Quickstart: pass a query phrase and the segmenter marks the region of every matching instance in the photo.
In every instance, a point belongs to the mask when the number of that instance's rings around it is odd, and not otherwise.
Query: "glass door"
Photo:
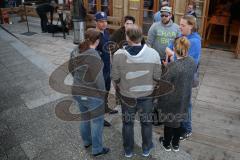
[[[103,11],[103,12],[107,13],[108,16],[111,16],[112,14],[112,0],[84,0],[85,7],[86,7],[88,15],[89,14],[94,14],[99,11]]]

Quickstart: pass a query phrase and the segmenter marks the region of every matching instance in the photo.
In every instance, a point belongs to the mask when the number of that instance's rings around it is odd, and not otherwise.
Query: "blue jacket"
[[[109,69],[110,71],[110,57],[109,53],[107,49],[108,49],[107,44],[109,42],[110,36],[108,31],[106,30],[104,30],[103,34],[101,31],[101,35],[99,44],[96,49],[96,50],[100,52],[101,59],[102,59],[104,63],[104,67],[105,69]]]
[[[110,55],[108,49],[108,43],[110,38],[108,30],[104,30],[103,34],[101,31],[101,35],[99,44],[96,49],[98,51],[99,51],[100,56],[104,64],[103,71],[103,75],[104,77],[106,90],[109,91],[111,87],[111,83],[110,72],[111,68],[110,59]]]
[[[188,52],[189,56],[193,58],[196,65],[198,65],[200,60],[201,54],[201,39],[200,35],[196,32],[193,32],[193,33],[185,37],[187,37],[187,38],[190,42],[190,47]],[[168,47],[173,50],[173,43],[170,43],[170,45]],[[174,54],[174,60],[176,60],[176,56]]]

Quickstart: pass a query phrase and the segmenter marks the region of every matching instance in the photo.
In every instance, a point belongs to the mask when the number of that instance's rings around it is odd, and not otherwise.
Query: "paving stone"
[[[81,156],[81,158],[80,159],[80,154],[78,149],[69,145],[70,144],[61,143],[54,149],[47,151],[35,158],[33,159],[36,160],[50,160],[48,159],[55,160],[64,160],[69,159],[73,160],[86,159],[90,159],[90,157],[89,155]]]
[[[8,160],[7,156],[5,154],[4,156],[0,156],[0,159],[3,160]]]
[[[24,151],[22,149],[20,145],[16,146],[11,149],[7,151],[7,154],[8,160],[29,160],[29,159],[26,155]]]
[[[21,55],[20,57],[18,56],[6,56],[8,57],[3,57],[5,58],[0,60],[3,65],[7,67],[10,66],[8,65],[13,63],[14,64],[18,64],[19,63],[20,64],[24,62],[24,60],[23,62]]]
[[[2,147],[5,151],[7,151],[15,146],[17,146],[19,143],[16,138],[14,133],[12,131],[11,132],[9,128],[8,128],[3,131],[5,132],[1,134],[0,139],[0,143]]]
[[[14,65],[10,67],[7,67],[9,71],[13,73],[24,72],[28,72],[30,70],[39,70],[37,71],[41,70],[34,65],[28,62],[27,63],[17,64],[19,65]],[[20,58],[21,60],[25,58],[23,57]]]
[[[6,68],[0,61],[0,72],[2,72],[2,70],[6,69]]]
[[[9,49],[4,47],[4,51],[3,49],[0,53],[0,60],[1,58],[0,62],[3,63],[4,62],[3,58],[12,56],[16,56],[16,50],[12,49],[14,48],[9,48]],[[7,45],[6,42],[5,45]],[[2,46],[1,48],[3,48]]]
[[[50,109],[46,108],[37,108],[33,110],[29,110],[25,105],[23,105],[16,108],[11,108],[1,113],[0,114],[0,120],[6,123],[11,130],[14,131],[19,128],[24,128],[31,127],[31,123],[35,123],[38,122],[40,126],[44,124],[41,123],[45,123],[45,120],[52,120],[51,117],[52,115],[49,114]],[[54,111],[55,110],[51,111],[54,112]]]
[[[19,79],[20,77],[20,79],[24,77],[25,78],[29,80],[32,80],[28,77],[34,76],[41,72],[40,70],[30,69],[24,72],[17,72],[13,74],[13,79]],[[39,75],[41,75],[40,73]]]
[[[68,128],[69,123],[65,123],[65,122],[60,120],[55,116],[54,111],[53,105],[52,108],[48,105],[42,107],[30,110],[25,107],[20,108],[15,110],[14,109],[10,109],[2,113],[1,117],[1,121],[4,121],[4,123],[8,124],[9,128],[15,133],[17,138],[19,142],[23,143],[37,137],[40,137],[51,130],[65,130],[65,128]],[[55,135],[59,135],[56,133],[52,134]],[[53,112],[53,113],[50,114],[50,112]],[[60,139],[64,139],[63,137]]]
[[[8,71],[7,69],[3,69],[0,73],[1,76],[0,81],[1,82],[6,82],[11,79],[12,79],[13,75],[13,74]]]
[[[240,92],[240,86],[239,81],[240,83],[240,77],[238,76],[222,76],[222,75],[217,73],[213,74],[206,73],[204,79],[203,84],[207,86],[215,87],[220,89],[233,91]]]
[[[24,105],[24,103],[20,97],[18,96],[13,95],[5,97],[7,96],[2,94],[0,97],[0,113],[11,108],[15,108],[15,109],[23,105]]]
[[[49,97],[44,95],[42,90],[40,89],[36,90],[35,90],[22,94],[21,97],[24,101],[26,105],[29,109],[32,109],[40,106],[50,102],[57,99],[53,99],[56,97]]]
[[[223,90],[215,87],[213,87],[202,85],[199,91],[198,95],[197,100],[199,100],[215,104],[220,105],[228,106],[234,108],[239,108],[240,106],[240,93],[238,92],[226,90],[225,89],[223,93]]]
[[[50,150],[59,149],[64,146],[68,147],[66,146],[74,146],[74,148],[78,148],[78,145],[80,144],[76,144],[76,142],[79,143],[79,138],[75,138],[73,139],[69,138],[67,133],[65,132],[64,132],[63,128],[59,127],[55,127],[46,131],[45,133],[31,140],[21,144],[21,145],[26,153],[30,159],[34,159],[32,158],[37,157],[46,152]],[[61,145],[64,144],[66,145]]]
[[[10,67],[13,68],[15,67],[16,70],[18,66],[24,65],[30,63],[25,59],[21,59],[23,58],[19,59],[16,59],[8,61],[5,61],[3,62],[4,66],[10,68]],[[11,55],[14,56],[20,56],[18,55],[14,54],[16,55]]]
[[[185,150],[194,157],[195,157],[196,160],[238,160],[240,156],[240,153],[232,152],[225,149],[221,149],[216,146],[212,147],[214,146],[207,145],[203,143],[196,143],[192,141],[184,141],[183,146]],[[198,149],[193,149],[196,148]]]
[[[2,160],[4,156],[5,158],[6,154],[2,144],[0,144],[0,159]],[[1,134],[0,136],[1,138]]]
[[[4,136],[7,132],[8,134],[8,130],[9,130],[7,125],[5,124],[1,121],[0,122],[0,136]]]

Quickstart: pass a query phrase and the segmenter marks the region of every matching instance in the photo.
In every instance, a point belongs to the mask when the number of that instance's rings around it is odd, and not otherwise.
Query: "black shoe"
[[[168,152],[171,151],[171,146],[170,145],[168,146],[164,145],[164,144],[163,140],[164,142],[164,137],[160,137],[159,140],[160,144],[163,146],[164,150]]]
[[[92,144],[87,145],[83,146],[85,147],[85,149],[89,148]]]
[[[176,146],[172,145],[172,149],[174,152],[178,152],[179,150],[179,145],[174,145]]]
[[[111,149],[107,148],[104,147],[102,151],[100,153],[94,154],[92,155],[96,157],[97,156],[103,155],[108,153],[110,150]]]
[[[108,121],[104,120],[104,126],[106,127],[110,127],[111,125]]]

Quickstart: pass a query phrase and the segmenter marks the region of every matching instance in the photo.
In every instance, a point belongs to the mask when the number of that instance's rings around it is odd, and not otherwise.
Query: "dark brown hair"
[[[197,22],[195,17],[191,15],[185,15],[181,18],[185,20],[186,20],[188,25],[192,25],[193,27],[191,32],[197,32]]]
[[[189,40],[185,37],[184,36],[182,37],[176,38],[174,42],[174,47],[176,54],[182,57],[186,57],[190,46],[190,44]]]
[[[127,20],[131,20],[134,24],[135,22],[135,18],[132,16],[128,15],[124,17],[124,24]]]
[[[91,47],[89,46],[93,44],[97,41],[96,40],[100,39],[100,32],[94,28],[89,28],[85,33],[85,40],[79,44],[79,52],[81,53],[89,49]]]
[[[142,29],[138,26],[134,24],[130,26],[129,26],[126,31],[126,34],[131,41],[135,43],[140,43],[142,39]]]

